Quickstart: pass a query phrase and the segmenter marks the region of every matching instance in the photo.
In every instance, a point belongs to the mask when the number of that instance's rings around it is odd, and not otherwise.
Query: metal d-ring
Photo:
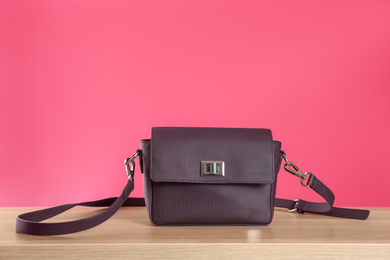
[[[305,187],[309,187],[310,185],[306,183],[305,185],[304,181],[308,178],[307,175],[311,176],[314,175],[314,174],[310,172],[305,172],[307,173],[304,173],[305,178],[301,178],[301,185]]]

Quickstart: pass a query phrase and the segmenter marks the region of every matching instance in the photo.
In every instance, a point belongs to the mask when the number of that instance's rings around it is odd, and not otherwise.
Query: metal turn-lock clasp
[[[216,177],[216,176],[220,177],[224,177],[225,175],[225,165],[224,161],[201,161],[201,170],[200,174],[202,177],[209,176]]]

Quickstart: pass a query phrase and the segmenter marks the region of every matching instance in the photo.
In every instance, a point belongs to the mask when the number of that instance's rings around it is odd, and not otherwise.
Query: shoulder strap
[[[276,198],[274,206],[279,207],[288,208],[289,212],[296,211],[300,213],[308,212],[337,217],[355,219],[359,219],[364,220],[368,218],[369,214],[369,210],[352,209],[333,207],[335,197],[332,191],[313,174],[314,173],[308,172],[304,173],[292,162],[288,160],[284,151],[281,151],[281,157],[286,161],[284,166],[285,170],[300,178],[301,178],[301,186],[309,187],[321,196],[326,202],[321,203],[315,202],[311,202],[299,199],[295,200],[291,200]],[[307,180],[307,184],[303,182]],[[309,179],[306,178],[309,174]]]
[[[103,223],[116,213],[121,206],[145,206],[144,198],[128,198],[134,188],[134,175],[135,165],[134,160],[141,152],[141,150],[137,150],[131,157],[125,160],[125,165],[128,177],[128,181],[120,196],[101,200],[85,202],[82,203],[68,204],[27,213],[18,216],[16,220],[16,231],[20,233],[43,236],[54,235],[58,235],[74,233],[92,228]],[[64,212],[76,206],[100,207],[109,206],[106,210],[96,215],[81,219],[67,222],[47,223],[41,223],[41,221],[51,218]]]
[[[18,216],[16,222],[16,231],[20,233],[43,236],[54,235],[58,235],[74,233],[92,228],[104,222],[114,215],[121,206],[145,206],[144,198],[127,198],[134,189],[134,180],[129,180],[119,197],[114,197],[101,200],[85,202],[82,203],[68,204],[36,211],[23,214]],[[81,219],[67,222],[51,223],[41,223],[41,221],[51,218],[64,212],[76,206],[101,207],[109,206],[106,210],[96,215]]]
[[[134,188],[134,160],[140,153],[139,149],[135,154],[124,161],[129,179],[120,196],[106,199],[72,204],[68,204],[27,213],[18,216],[16,220],[16,231],[20,233],[43,236],[54,235],[58,235],[74,233],[92,228],[104,222],[114,215],[121,206],[145,206],[144,198],[128,198]],[[324,203],[309,202],[304,200],[291,200],[276,198],[274,206],[279,207],[287,208],[291,211],[296,211],[300,213],[308,212],[337,217],[357,219],[366,219],[369,215],[369,210],[339,208],[333,207],[335,197],[331,190],[311,173],[307,173],[303,174],[295,164],[287,160],[284,152],[282,150],[282,157],[286,160],[285,169],[288,171],[301,178],[301,183],[303,186],[310,187],[325,199]],[[106,210],[96,215],[74,221],[51,223],[40,223],[66,211],[76,206],[101,207],[108,207]],[[310,176],[306,185],[302,182],[306,180],[306,175]],[[295,168],[292,171],[291,167]]]

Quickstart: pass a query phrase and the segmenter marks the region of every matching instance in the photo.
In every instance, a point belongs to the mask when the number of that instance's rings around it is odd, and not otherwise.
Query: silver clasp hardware
[[[133,181],[135,168],[135,164],[134,160],[139,154],[139,150],[137,150],[132,156],[126,159],[125,159],[124,163],[125,165],[126,171],[129,181]]]
[[[284,169],[295,176],[299,177],[301,180],[301,185],[305,187],[308,187],[309,185],[304,183],[304,182],[307,178],[307,175],[313,175],[313,173],[309,172],[304,173],[300,170],[296,164],[288,160],[284,151],[281,151],[281,155],[284,160],[285,160]]]
[[[289,210],[288,209],[288,213],[292,213],[293,212],[298,211],[297,206],[299,200],[297,199],[293,201],[295,202],[295,203],[293,208]]]
[[[224,161],[201,161],[201,176],[216,176],[223,177],[225,176],[224,167]]]

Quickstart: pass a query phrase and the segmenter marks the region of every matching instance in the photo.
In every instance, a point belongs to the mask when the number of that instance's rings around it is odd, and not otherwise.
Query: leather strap
[[[356,219],[364,220],[368,218],[369,214],[369,210],[352,209],[333,207],[335,197],[332,191],[324,184],[314,175],[310,174],[307,185],[327,201],[322,203],[315,202],[311,202],[304,200],[299,199],[297,200],[291,200],[276,198],[274,205],[276,207],[281,207],[290,209],[292,211],[297,211],[298,213],[302,213],[307,212],[330,216],[345,218]]]
[[[54,235],[58,235],[74,233],[92,228],[103,223],[116,213],[121,206],[145,206],[144,198],[127,198],[134,189],[134,181],[130,179],[127,183],[120,196],[101,200],[79,203],[62,205],[37,211],[26,213],[18,216],[16,222],[16,231],[20,233],[43,236]],[[96,215],[81,219],[67,222],[47,223],[41,223],[41,221],[51,218],[68,210],[76,206],[100,207],[109,206],[106,210]]]
[[[63,205],[23,214],[17,217],[16,226],[16,231],[20,233],[43,236],[54,235],[58,235],[74,233],[92,228],[104,222],[114,215],[121,206],[145,206],[145,202],[143,198],[128,198],[134,187],[134,182],[131,178],[127,183],[120,196],[101,200],[79,203]],[[369,214],[369,210],[350,209],[333,207],[335,197],[332,191],[318,179],[315,175],[311,174],[307,182],[308,186],[324,198],[326,202],[320,203],[314,202],[310,202],[303,200],[291,200],[276,198],[273,206],[286,208],[299,213],[310,212],[324,215],[344,218],[359,219],[363,220],[368,218]],[[68,210],[76,206],[81,206],[98,207],[109,206],[106,210],[96,215],[81,219],[67,222],[49,223],[41,223],[41,221],[51,218]]]

